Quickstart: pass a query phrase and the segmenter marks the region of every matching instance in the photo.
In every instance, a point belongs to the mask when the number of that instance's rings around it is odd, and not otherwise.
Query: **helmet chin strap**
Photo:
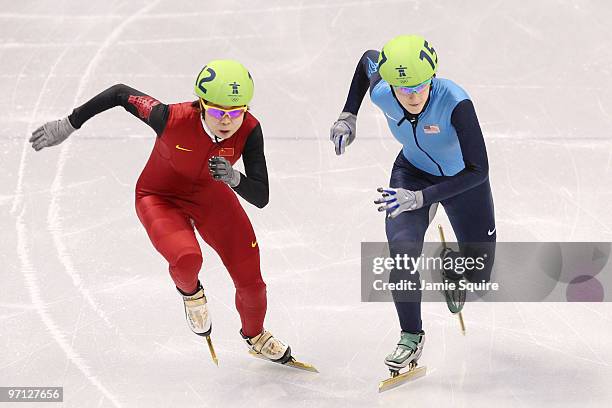
[[[201,122],[205,132],[211,139],[214,143],[218,143],[223,140],[219,138],[210,130],[210,129],[206,123],[203,116],[201,114],[200,116]]]

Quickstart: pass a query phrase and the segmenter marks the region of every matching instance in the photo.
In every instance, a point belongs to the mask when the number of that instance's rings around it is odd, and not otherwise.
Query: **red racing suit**
[[[233,164],[240,158],[249,137],[261,136],[259,121],[247,111],[243,123],[233,136],[217,143],[204,130],[199,109],[190,102],[162,106],[157,100],[122,85],[122,89],[115,89],[109,98],[116,101],[103,103],[103,93],[98,96],[97,106],[95,99],[76,109],[70,117],[73,126],[80,127],[85,120],[102,110],[121,105],[159,132],[149,159],[136,184],[136,212],[154,247],[168,261],[170,274],[176,286],[184,293],[192,293],[196,290],[202,261],[202,254],[194,232],[194,226],[205,242],[217,252],[232,278],[235,288],[235,304],[241,319],[243,334],[252,338],[262,332],[266,308],[266,286],[260,274],[259,246],[251,224],[234,191],[224,183],[213,179],[208,170],[208,158],[221,155]],[[153,114],[163,118],[161,125],[154,126],[152,118]],[[267,200],[267,175],[264,158],[263,169],[265,176],[265,204]],[[241,174],[241,183],[248,188],[247,177]],[[263,159],[263,141],[261,155]]]

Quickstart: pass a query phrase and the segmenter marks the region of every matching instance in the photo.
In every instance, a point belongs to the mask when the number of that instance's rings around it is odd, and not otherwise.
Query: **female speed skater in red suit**
[[[268,203],[268,179],[261,126],[258,121],[247,109],[253,94],[253,80],[244,65],[232,60],[215,60],[207,64],[198,75],[195,86],[197,101],[166,105],[152,97],[122,84],[112,86],[73,111],[68,117],[47,123],[34,131],[30,141],[35,151],[59,144],[92,117],[115,106],[120,106],[150,126],[157,134],[152,153],[136,184],[136,212],[156,250],[168,261],[170,275],[183,298],[188,326],[197,335],[209,336],[212,328],[206,297],[198,276],[202,263],[202,254],[193,229],[219,254],[235,285],[235,304],[243,325],[240,332],[249,347],[256,353],[271,360],[282,363],[291,360],[291,348],[264,330],[263,324],[266,311],[266,286],[260,274],[259,246],[251,224],[235,193],[261,209]],[[231,167],[241,156],[243,160],[246,176]]]

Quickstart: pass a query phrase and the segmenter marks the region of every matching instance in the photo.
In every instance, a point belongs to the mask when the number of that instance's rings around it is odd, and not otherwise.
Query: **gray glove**
[[[38,151],[45,147],[55,146],[61,143],[68,138],[68,136],[76,130],[72,125],[67,117],[65,118],[49,122],[48,122],[41,126],[32,133],[32,137],[29,140],[34,150]]]
[[[356,122],[357,118],[354,114],[347,112],[342,112],[336,122],[332,126],[330,130],[330,140],[334,143],[336,155],[340,155],[344,153],[346,147],[352,143],[356,135]]]
[[[232,188],[237,186],[240,182],[240,172],[234,169],[231,164],[228,160],[222,157],[214,156],[209,159],[209,169],[210,173],[215,180],[223,182],[227,184]]]
[[[378,192],[382,193],[382,197],[374,201],[375,204],[385,204],[378,208],[378,212],[387,211],[389,218],[394,218],[404,211],[411,211],[419,209],[423,206],[423,196],[422,191],[413,191],[401,188],[393,188],[383,189],[382,187],[377,189]]]

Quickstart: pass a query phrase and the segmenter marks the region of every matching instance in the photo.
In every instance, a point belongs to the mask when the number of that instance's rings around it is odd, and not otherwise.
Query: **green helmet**
[[[403,86],[408,87],[415,86],[433,77],[437,70],[438,60],[436,52],[432,46],[422,37],[417,35],[401,35],[392,39],[385,44],[380,54],[378,62],[378,69],[382,78],[392,86]]]
[[[231,60],[214,60],[205,65],[198,76],[195,85],[195,92],[198,97],[215,104],[223,106],[241,106],[246,105],[251,101],[254,91],[254,84],[251,76],[247,69],[237,61]]]

